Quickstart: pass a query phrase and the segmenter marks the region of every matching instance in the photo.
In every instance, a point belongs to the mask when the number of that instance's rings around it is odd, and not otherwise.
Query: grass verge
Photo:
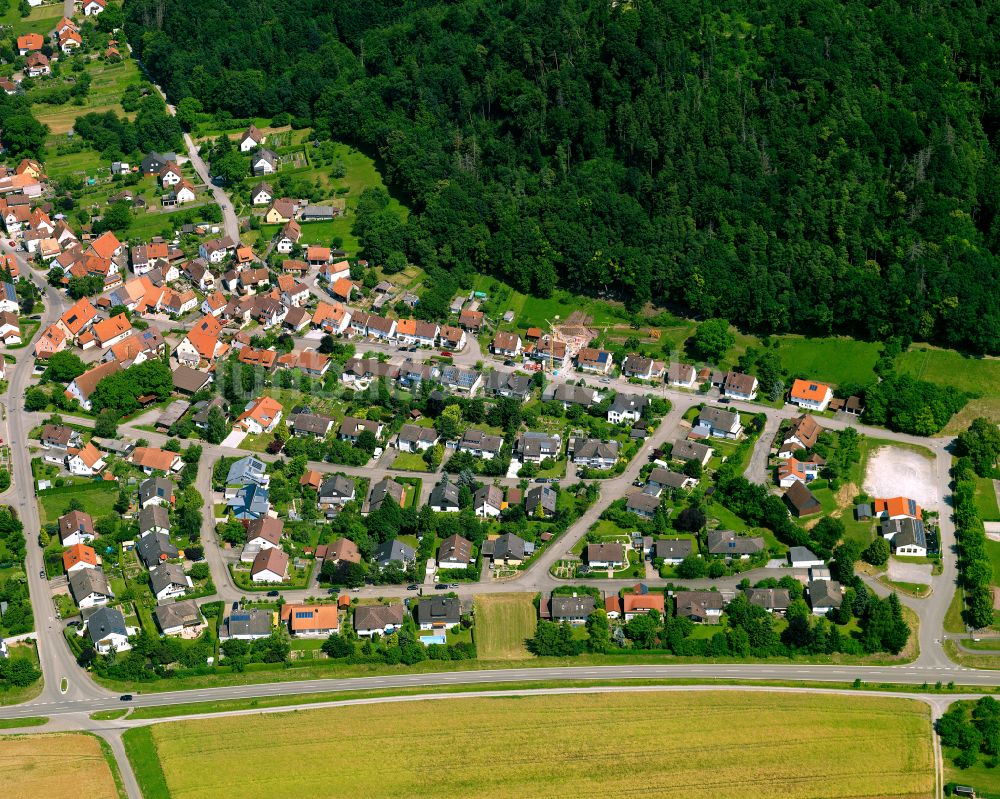
[[[128,714],[129,709],[118,709],[114,710],[97,711],[89,715],[91,720],[116,720],[122,718]]]
[[[49,722],[48,717],[25,717],[14,719],[0,719],[0,729],[11,729],[16,728],[41,726]]]
[[[150,727],[138,727],[126,731],[122,736],[125,749],[144,799],[170,799],[170,794]]]
[[[850,656],[844,655],[762,659],[726,657],[722,658],[681,657],[660,654],[618,655],[585,654],[577,657],[549,658],[544,657],[520,660],[497,661],[477,660],[453,661],[426,661],[410,666],[391,666],[368,664],[346,666],[335,662],[315,661],[299,661],[302,665],[277,664],[277,668],[270,668],[270,664],[250,664],[261,668],[243,671],[158,680],[153,682],[130,682],[107,679],[92,675],[98,684],[114,692],[149,694],[203,688],[322,679],[338,679],[356,677],[522,668],[533,668],[721,663],[743,664],[836,665],[860,666],[901,665],[911,662],[918,656],[916,614],[904,607],[904,616],[913,631],[907,646],[900,655]]]

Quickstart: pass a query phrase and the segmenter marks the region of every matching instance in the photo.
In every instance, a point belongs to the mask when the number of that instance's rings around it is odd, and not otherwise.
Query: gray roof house
[[[158,605],[154,611],[154,615],[160,629],[164,635],[171,635],[180,634],[186,628],[199,627],[205,622],[199,608],[194,600],[181,600],[175,602]]]
[[[139,510],[138,519],[139,535],[144,537],[147,533],[158,532],[170,533],[170,525],[169,514],[166,508],[158,504],[151,504]]]
[[[654,542],[654,558],[660,558],[666,563],[674,564],[679,563],[686,557],[694,553],[693,541],[690,539],[661,539]]]
[[[519,435],[515,442],[515,449],[522,461],[539,463],[547,457],[556,460],[560,457],[562,445],[561,437],[557,434],[549,434],[540,432],[528,431]]]
[[[268,513],[270,509],[269,496],[268,490],[255,483],[242,486],[226,503],[236,519],[245,520],[251,520],[260,518]]]
[[[269,481],[266,471],[266,463],[253,456],[247,456],[238,460],[232,464],[227,475],[226,484],[230,486],[241,486],[252,482],[267,488]]]
[[[342,505],[355,499],[356,492],[355,482],[341,475],[334,475],[322,481],[318,494],[318,501],[320,505]]]
[[[192,584],[190,578],[185,574],[181,565],[172,563],[162,563],[150,568],[150,581],[153,592],[156,596],[158,601],[183,595]]]
[[[742,559],[765,549],[765,540],[761,537],[739,536],[733,531],[718,529],[709,531],[707,535],[708,550],[711,555],[723,555],[728,559],[735,557]]]
[[[123,652],[131,647],[127,644],[128,631],[123,614],[118,608],[101,607],[87,618],[87,634],[96,649],[102,653],[107,653],[112,648]]]
[[[353,622],[355,631],[360,637],[390,633],[402,626],[405,612],[404,604],[398,603],[383,605],[360,605],[355,609]]]
[[[617,462],[620,450],[620,443],[616,441],[604,441],[597,439],[585,439],[577,437],[571,437],[568,446],[568,453],[574,464],[596,469],[611,469]]]
[[[458,443],[458,450],[489,460],[496,456],[500,451],[503,445],[504,439],[500,436],[493,435],[477,429],[468,429],[463,434]]]
[[[153,532],[139,538],[136,545],[136,549],[139,557],[148,568],[152,568],[160,563],[179,556],[179,550],[171,543],[168,534],[161,532]],[[93,571],[88,569],[82,571]]]
[[[814,615],[825,615],[829,610],[839,608],[843,600],[843,591],[840,583],[832,580],[811,580],[807,585],[807,593]]]
[[[759,606],[772,613],[782,613],[787,611],[790,601],[790,595],[788,589],[766,588],[751,588],[746,591],[747,598],[750,603]]]
[[[596,603],[594,597],[587,595],[552,595],[550,599],[550,613],[552,621],[557,623],[566,622],[573,624],[582,624],[586,622],[588,616],[595,611]]]
[[[219,640],[227,640],[231,638],[250,640],[267,637],[272,633],[273,612],[269,610],[250,609],[234,611],[224,621],[220,630]]]
[[[642,492],[636,492],[629,495],[626,504],[626,510],[646,519],[652,519],[655,515],[660,505],[660,497]]]
[[[517,564],[521,563],[534,552],[534,544],[526,541],[517,535],[509,533],[504,533],[496,538],[484,541],[482,545],[482,554],[490,558],[494,562]]]
[[[143,509],[150,505],[172,505],[174,494],[174,483],[166,477],[159,476],[146,479],[139,486],[139,504]]]
[[[724,606],[724,597],[717,591],[676,591],[674,595],[676,616],[688,618],[697,623],[718,623],[721,617]]]
[[[293,427],[293,433],[297,436],[312,436],[322,438],[326,436],[332,427],[334,420],[329,417],[315,414],[301,413],[295,416]]]
[[[712,457],[713,450],[710,446],[685,439],[678,439],[673,445],[671,456],[673,459],[683,461],[698,460],[704,467]]]
[[[635,422],[642,418],[642,412],[649,405],[650,401],[648,397],[641,395],[632,395],[619,393],[615,397],[607,412],[607,420],[614,424],[621,424],[627,422]]]
[[[441,596],[434,596],[420,602],[417,607],[416,619],[421,629],[449,628],[458,624],[461,619],[461,602],[457,597]]]
[[[525,495],[525,509],[528,516],[534,516],[541,515],[547,518],[554,516],[556,512],[558,493],[547,485],[539,485],[529,488]]]
[[[401,506],[403,501],[404,493],[404,487],[390,478],[384,478],[372,486],[369,499],[369,512],[375,512],[388,499]]]
[[[83,568],[70,573],[68,577],[69,588],[75,602],[82,608],[105,603],[114,596],[104,572],[100,569]]]
[[[382,543],[376,551],[374,557],[375,561],[379,566],[384,567],[393,562],[399,563],[405,565],[411,564],[415,561],[416,555],[414,548],[396,539],[392,539]]]
[[[404,424],[397,435],[397,445],[399,449],[411,452],[426,450],[435,445],[440,438],[435,428],[409,424]]]
[[[434,511],[439,512],[456,512],[460,510],[459,503],[459,489],[454,483],[448,482],[440,482],[435,486],[430,495],[429,504]]]

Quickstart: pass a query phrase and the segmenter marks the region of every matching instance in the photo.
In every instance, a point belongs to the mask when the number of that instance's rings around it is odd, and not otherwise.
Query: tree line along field
[[[690,799],[751,799],[781,795],[785,799],[837,799],[862,796],[921,797],[932,795],[934,784],[929,710],[921,703],[906,699],[732,691],[621,692],[615,693],[433,700],[343,707],[283,714],[229,717],[162,724],[151,727],[152,746],[131,749],[137,757],[157,753],[171,799],[270,799],[276,796],[426,797],[468,799],[517,796],[526,799],[556,796],[609,797],[657,796]],[[268,740],[270,763],[309,763],[309,768],[255,768],[240,772],[191,768],[194,762],[215,762],[230,755],[232,740]],[[350,752],[368,752],[367,756],[344,758]]]
[[[84,797],[88,799],[118,799],[125,794],[116,787],[116,781],[103,752],[100,740],[96,736],[80,733],[61,734],[36,734],[20,736],[0,736],[0,771],[5,799],[38,799],[46,797]]]

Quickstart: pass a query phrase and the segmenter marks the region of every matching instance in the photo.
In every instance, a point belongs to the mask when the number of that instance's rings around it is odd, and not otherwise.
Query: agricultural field
[[[100,740],[95,736],[79,733],[39,734],[0,737],[0,771],[3,775],[5,799],[36,799],[40,797],[77,796],[89,799],[117,799],[125,794],[116,785],[116,780],[105,757]]]
[[[49,489],[39,492],[38,497],[42,513],[42,523],[55,522],[65,511],[71,500],[76,499],[83,505],[82,510],[88,513],[95,519],[111,514],[117,497],[119,488],[116,482],[99,482],[81,483]]]
[[[508,594],[494,594],[477,596],[475,600],[475,616],[476,620],[475,637],[478,659],[483,660],[520,660],[532,657],[525,647],[525,640],[534,636],[537,620],[537,612],[530,593],[512,593]]]
[[[783,799],[835,799],[862,796],[901,797],[929,796],[933,791],[932,744],[929,711],[916,701],[858,696],[845,696],[735,692],[646,692],[451,700],[343,707],[275,715],[231,717],[154,725],[149,744],[133,751],[148,758],[153,749],[159,757],[167,794],[175,799],[268,799],[274,796],[479,797],[636,796],[736,799],[773,796],[778,785]],[[193,762],[217,762],[227,757],[235,740],[268,740],[272,762],[310,762],[310,769],[258,769],[238,780],[225,770],[192,769]],[[601,730],[602,738],[630,741],[615,751],[605,767],[597,767],[581,747],[580,730]],[[347,769],[337,754],[358,748],[393,753],[392,769],[373,758],[357,760]],[[452,752],[454,767],[428,767],[443,749]],[[504,741],[503,768],[498,768],[496,740]]]

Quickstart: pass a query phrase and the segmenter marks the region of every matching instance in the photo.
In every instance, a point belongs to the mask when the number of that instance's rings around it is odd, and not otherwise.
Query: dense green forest
[[[998,0],[868,0],[719,0],[701,4],[685,0],[387,0],[362,4],[325,0],[128,0],[126,31],[137,54],[175,102],[193,95],[208,109],[243,117],[289,112],[296,123],[381,154],[390,184],[415,211],[405,224],[382,220],[363,231],[368,253],[404,252],[412,261],[459,279],[470,271],[489,271],[524,289],[544,294],[557,284],[622,298],[634,308],[650,300],[699,316],[723,316],[753,331],[843,332],[878,339],[894,334],[939,342],[974,352],[1000,352],[998,121]]]

